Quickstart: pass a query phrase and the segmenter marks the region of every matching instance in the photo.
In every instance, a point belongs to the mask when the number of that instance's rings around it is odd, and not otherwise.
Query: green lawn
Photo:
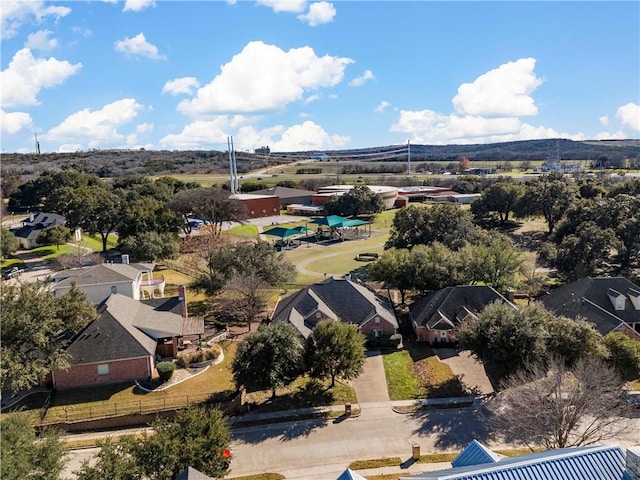
[[[390,399],[393,401],[419,398],[420,394],[419,384],[412,372],[413,362],[408,351],[405,350],[383,355],[383,361],[389,395]]]
[[[97,234],[92,235],[84,233],[83,236],[83,240],[78,244],[83,247],[89,248],[95,252],[102,252],[102,248],[103,249],[101,236]],[[108,235],[107,240],[107,249],[109,250],[115,248],[117,244],[118,240],[118,236],[112,233]]]
[[[430,346],[408,341],[405,345],[405,350],[384,355],[383,360],[389,393],[391,400],[405,400],[419,398],[459,397],[468,393],[460,380],[453,372],[449,366],[439,360]]]

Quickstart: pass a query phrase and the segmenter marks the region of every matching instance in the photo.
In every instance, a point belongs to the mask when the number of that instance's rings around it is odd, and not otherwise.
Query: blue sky
[[[2,0],[0,99],[3,152],[33,152],[36,132],[43,152],[119,148],[227,150],[227,138],[232,135],[236,150],[250,151],[266,144],[274,151],[329,150],[412,143],[431,144],[468,144],[544,138],[601,139],[640,138],[640,2],[561,2],[303,1],[299,0],[219,1],[170,1],[154,0],[49,2]]]

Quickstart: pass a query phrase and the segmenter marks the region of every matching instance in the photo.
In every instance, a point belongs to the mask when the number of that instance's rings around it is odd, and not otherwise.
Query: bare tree
[[[249,332],[251,330],[251,324],[259,314],[265,310],[271,287],[265,280],[253,275],[234,274],[225,284],[225,294],[222,303],[227,313],[234,318],[247,324]]]
[[[619,437],[629,429],[623,417],[628,407],[624,400],[624,383],[614,370],[600,359],[592,357],[579,360],[572,369],[566,368],[560,359],[552,359],[545,364],[538,363],[519,371],[507,378],[503,384],[504,390],[487,404],[492,414],[490,421],[500,431],[516,438],[530,448],[541,445],[548,449],[588,445]]]

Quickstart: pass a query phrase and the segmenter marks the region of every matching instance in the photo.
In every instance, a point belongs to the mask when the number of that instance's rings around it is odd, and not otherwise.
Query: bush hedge
[[[159,362],[156,366],[157,372],[158,370],[159,377],[162,382],[166,382],[170,380],[177,366],[172,362],[165,361]]]

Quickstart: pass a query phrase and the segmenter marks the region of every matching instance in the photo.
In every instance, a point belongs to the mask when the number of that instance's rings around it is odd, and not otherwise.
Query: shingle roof
[[[66,287],[70,287],[74,282],[78,287],[106,283],[130,282],[135,280],[142,271],[149,270],[149,266],[145,264],[107,264],[105,263],[86,268],[80,269],[73,273],[68,273],[70,276],[62,280],[55,285],[54,289]]]
[[[412,320],[416,322],[418,326],[424,326],[431,329],[452,329],[460,325],[460,312],[464,316],[470,313],[476,315],[480,313],[487,305],[497,301],[509,303],[508,300],[491,287],[487,286],[463,285],[443,288],[420,299],[411,305],[409,309]]]
[[[99,307],[100,313],[98,318],[76,336],[66,352],[71,355],[70,364],[90,363],[154,355],[158,339],[181,335],[182,325],[182,317],[171,312],[156,311],[153,307],[121,294],[113,294]]]
[[[390,304],[386,299],[372,291],[363,285],[344,279],[338,279],[330,278],[323,282],[314,284],[291,295],[279,302],[272,316],[273,321],[290,321],[306,337],[310,332],[315,319],[310,317],[314,312],[319,311],[326,317],[336,319],[361,326],[377,315],[397,328],[398,323]]]
[[[629,478],[625,472],[625,457],[623,452],[618,446],[599,446],[597,447],[586,447],[559,449],[519,456],[506,458],[494,463],[467,466],[420,474],[408,477],[401,477],[402,480],[416,480],[420,479],[443,480],[527,480],[535,479],[546,480],[621,480]]]
[[[628,297],[631,290],[640,291],[640,287],[623,277],[587,277],[555,289],[548,294],[537,299],[548,309],[559,315],[574,319],[579,317],[593,324],[603,336],[617,328],[624,327],[631,323],[640,322],[640,311],[635,308]],[[610,288],[626,296],[623,310],[616,311],[608,295]]]

